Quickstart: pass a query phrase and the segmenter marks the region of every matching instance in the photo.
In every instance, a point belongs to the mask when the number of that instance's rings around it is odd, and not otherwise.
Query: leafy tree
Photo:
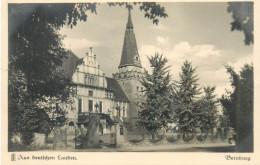
[[[167,128],[169,122],[171,122],[171,113],[170,86],[171,86],[170,82],[169,67],[165,64],[169,61],[161,55],[155,54],[156,56],[148,57],[152,70],[151,74],[145,69],[145,78],[143,78],[141,82],[145,89],[144,90],[146,101],[139,105],[140,109],[138,116],[140,120],[139,121],[139,125],[145,128],[148,132],[152,134],[153,140],[155,136],[162,128]]]
[[[181,133],[185,134],[186,133],[192,132],[197,124],[198,117],[200,104],[198,102],[198,96],[200,93],[200,89],[197,82],[198,80],[197,75],[195,75],[196,68],[192,68],[191,62],[185,61],[182,67],[181,68],[182,70],[180,74],[180,81],[175,83],[173,90],[173,106],[175,122],[177,125],[180,132]]]
[[[25,145],[32,142],[34,132],[37,132],[33,124],[37,123],[41,120],[50,126],[50,131],[53,126],[62,124],[65,120],[65,113],[66,109],[60,108],[54,112],[48,106],[44,106],[45,114],[49,115],[49,120],[37,112],[42,109],[39,105],[40,103],[47,104],[49,100],[55,99],[59,103],[66,103],[70,102],[70,91],[69,89],[70,79],[63,74],[62,68],[62,62],[66,57],[67,51],[63,48],[62,41],[63,37],[59,33],[60,28],[64,26],[68,26],[72,28],[77,25],[77,21],[87,21],[87,12],[96,13],[97,3],[87,3],[83,4],[68,3],[64,4],[8,4],[8,32],[9,36],[8,43],[8,58],[9,64],[8,68],[9,72],[8,87],[8,103],[9,107],[8,111],[9,121],[8,129],[9,133],[9,142],[13,135],[23,133],[25,129],[27,134],[23,136]],[[139,5],[141,10],[145,12],[145,16],[152,20],[156,25],[158,22],[158,17],[167,17],[164,8],[156,3],[134,3],[134,5]],[[110,6],[116,5],[125,6],[132,9],[131,3],[110,3]],[[33,116],[33,120],[28,122]]]
[[[249,45],[254,43],[254,27],[253,23],[254,23],[253,7],[254,3],[252,2],[229,2],[228,12],[232,12],[232,16],[234,20],[231,24],[231,31],[237,30],[239,31],[243,31],[245,36],[245,41],[244,39],[245,45]]]
[[[217,104],[216,95],[213,94],[215,90],[215,87],[209,87],[209,86],[203,88],[205,94],[202,98],[200,102],[200,110],[199,108],[200,114],[198,115],[199,119],[198,118],[199,125],[202,129],[203,130],[207,132],[210,131],[212,134],[214,129],[217,125],[217,117],[218,119],[217,110]]]
[[[237,151],[242,152],[253,152],[253,95],[254,91],[253,76],[253,65],[245,64],[239,74],[234,71],[232,67],[226,66],[227,71],[230,75],[230,80],[232,88],[233,86],[233,91],[227,91],[226,95],[223,95],[220,101],[222,105],[227,111],[231,126],[234,128],[237,134],[236,142],[237,146]]]

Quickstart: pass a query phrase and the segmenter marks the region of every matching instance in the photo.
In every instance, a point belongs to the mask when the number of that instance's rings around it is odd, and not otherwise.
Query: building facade
[[[90,123],[91,114],[99,114],[100,116],[99,135],[115,134],[117,143],[123,143],[126,139],[127,134],[138,133],[138,129],[136,126],[138,119],[138,103],[142,102],[144,93],[143,92],[144,88],[140,82],[144,75],[138,51],[135,35],[133,29],[134,27],[131,18],[131,14],[129,9],[128,21],[126,27],[123,47],[120,64],[119,64],[117,73],[113,74],[113,78],[106,77],[99,64],[92,48],[89,49],[84,57],[80,59],[70,56],[68,60],[72,59],[67,66],[72,67],[71,77],[76,93],[74,100],[74,111],[69,112],[67,126],[69,130],[73,131],[73,128],[78,127],[86,131]]]

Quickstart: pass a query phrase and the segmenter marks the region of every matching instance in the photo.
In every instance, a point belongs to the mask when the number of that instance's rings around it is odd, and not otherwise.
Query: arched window
[[[69,130],[74,130],[75,125],[74,122],[71,121],[69,124]]]

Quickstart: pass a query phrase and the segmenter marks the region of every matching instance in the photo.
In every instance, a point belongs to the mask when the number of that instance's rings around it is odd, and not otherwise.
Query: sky
[[[195,2],[193,3],[160,3],[166,10],[168,17],[160,19],[158,25],[153,24],[151,20],[144,18],[144,12],[140,11],[137,5],[133,7],[132,14],[132,20],[142,66],[149,71],[150,66],[146,57],[159,53],[166,57],[171,68],[170,70],[173,80],[179,80],[179,74],[182,65],[185,60],[192,62],[192,66],[197,68],[196,73],[199,79],[198,83],[202,86],[216,86],[215,94],[219,97],[225,93],[225,89],[231,90],[229,77],[223,65],[227,64],[233,66],[238,73],[244,64],[253,62],[253,45],[247,46],[244,43],[244,33],[237,31],[231,32],[232,14],[227,12],[228,3],[204,3]],[[71,50],[80,58],[84,57],[86,52],[92,47],[101,68],[107,76],[112,77],[112,74],[117,72],[121,56],[124,38],[124,34],[128,16],[128,10],[124,7],[110,7],[106,4],[97,5],[97,14],[88,13],[87,22],[79,22],[77,26],[73,28],[65,27],[60,30],[61,34],[66,36],[63,42],[66,48]]]

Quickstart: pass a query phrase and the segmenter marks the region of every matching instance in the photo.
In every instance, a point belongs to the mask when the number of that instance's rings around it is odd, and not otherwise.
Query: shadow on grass
[[[198,147],[186,148],[164,149],[157,150],[141,151],[136,151],[139,152],[232,152],[230,153],[235,152],[235,146],[221,146],[217,147]],[[137,152],[135,151],[130,151],[133,152]]]

